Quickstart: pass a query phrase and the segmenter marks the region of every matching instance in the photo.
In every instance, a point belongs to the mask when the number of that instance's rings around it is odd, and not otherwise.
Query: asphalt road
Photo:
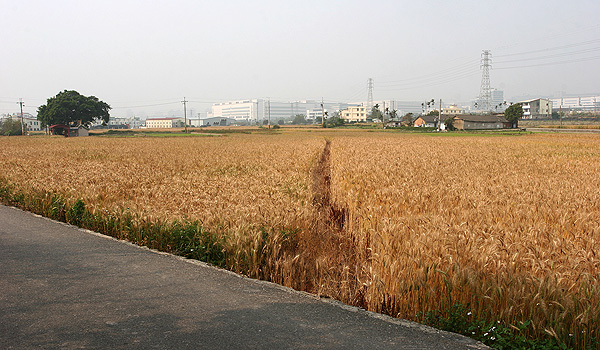
[[[248,279],[208,265],[153,251],[5,206],[0,206],[0,349],[306,349],[487,349],[484,345],[462,336],[437,330],[406,321],[393,319],[311,296],[269,283]]]

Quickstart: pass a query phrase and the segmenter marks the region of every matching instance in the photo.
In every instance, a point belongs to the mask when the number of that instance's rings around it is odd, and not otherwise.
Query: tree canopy
[[[511,123],[513,128],[519,127],[518,126],[518,120],[523,117],[523,111],[522,106],[520,103],[516,103],[511,105],[505,110],[504,115],[507,120]]]
[[[456,130],[456,128],[454,125],[454,117],[450,116],[451,117],[446,118],[444,122],[445,125],[447,130],[452,131]]]
[[[292,122],[292,124],[296,125],[301,124],[305,124],[307,123],[306,118],[304,114],[296,114],[293,119]]]
[[[345,123],[344,119],[340,118],[339,115],[334,115],[330,118],[327,118],[326,121],[326,127],[336,127],[343,126]]]
[[[0,135],[6,136],[21,135],[22,135],[22,129],[21,120],[14,119],[10,118],[6,118],[3,122],[0,122]],[[25,128],[26,130],[26,126],[25,124]]]
[[[103,123],[108,123],[110,106],[106,103],[93,96],[86,97],[73,90],[65,90],[53,97],[47,99],[47,104],[40,106],[37,112],[42,127],[57,124],[62,124],[76,126],[80,125],[84,126],[88,126],[93,123],[96,119],[101,119]]]
[[[413,113],[406,113],[402,118],[402,124],[405,126],[413,126],[414,120],[415,119]]]
[[[368,118],[373,120],[377,119],[383,121],[383,114],[379,108],[379,104],[375,104],[372,108],[369,115],[367,116]]]

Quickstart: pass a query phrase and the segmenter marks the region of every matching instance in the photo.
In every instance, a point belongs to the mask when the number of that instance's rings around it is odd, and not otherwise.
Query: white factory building
[[[587,111],[596,112],[600,111],[600,96],[591,96],[583,97],[569,97],[557,98],[551,99],[552,103],[552,107],[554,111]]]
[[[325,102],[321,108],[321,101],[311,100],[306,100],[285,102],[266,99],[250,99],[246,100],[231,101],[213,104],[210,116],[216,118],[230,118],[236,121],[255,122],[259,122],[270,118],[272,122],[281,119],[289,119],[294,117],[295,115],[302,114],[310,118],[310,116],[321,115],[323,110],[330,115],[334,112],[346,108],[348,104]]]

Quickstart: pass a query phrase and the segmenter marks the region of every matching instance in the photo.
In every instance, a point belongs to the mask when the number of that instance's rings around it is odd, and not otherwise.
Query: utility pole
[[[439,105],[438,122],[438,132],[441,131],[441,125],[442,109],[442,99],[439,100]]]
[[[561,98],[561,103],[559,111],[560,117],[560,125],[562,126],[563,113],[562,112],[562,100]]]
[[[20,106],[21,121],[22,135],[25,135],[25,127],[24,122],[23,107],[24,103],[22,100],[22,98],[20,98],[18,103]]]
[[[385,129],[385,115],[387,111],[386,108],[386,101],[383,101],[383,105],[382,120],[382,129]]]
[[[324,129],[325,127],[325,119],[324,104],[324,100],[322,96],[321,108],[322,110],[322,125]]]
[[[268,99],[268,127],[270,130],[271,126],[271,112],[270,97]]]
[[[187,125],[187,111],[186,104],[188,101],[184,98],[182,102],[184,106],[184,128],[186,134],[188,132]]]

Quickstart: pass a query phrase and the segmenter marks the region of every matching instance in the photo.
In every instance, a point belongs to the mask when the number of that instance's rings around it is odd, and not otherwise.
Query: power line
[[[478,60],[471,60],[458,65],[452,66],[444,70],[428,74],[417,76],[411,78],[407,78],[400,80],[387,81],[383,80],[378,80],[378,84],[383,85],[390,84],[407,82],[416,80],[421,81],[425,79],[430,78],[436,79],[440,77],[444,77],[448,75],[453,74],[457,72],[461,72],[466,70],[473,69],[473,67],[477,67]]]
[[[401,85],[394,87],[380,88],[379,91],[392,91],[407,90],[435,86],[444,84],[457,81],[463,79],[474,76],[479,75],[479,70],[453,77],[427,83],[423,84],[409,85]]]
[[[389,91],[404,90],[438,85],[459,80],[479,74],[480,68],[474,63],[478,61],[471,60],[455,66],[451,69],[420,76],[420,77],[407,78],[407,79],[384,82],[378,84],[382,91]]]
[[[176,104],[181,103],[178,101],[174,101],[176,102],[171,102],[155,104],[144,105],[128,106],[124,106],[110,107],[113,109],[135,108],[150,107],[151,107]]]
[[[359,90],[354,93],[347,98],[342,101],[347,102],[349,102],[357,98],[362,95],[363,97],[366,92],[367,92],[367,88],[364,86],[362,86]]]
[[[550,58],[569,56],[577,55],[587,53],[598,51],[600,51],[600,47],[596,47],[598,48],[593,48],[582,50],[575,51],[556,54],[551,55],[541,56],[526,58],[511,60],[510,60],[495,62],[499,64],[515,62],[519,62],[535,60],[540,60]]]
[[[600,59],[600,56],[592,56],[594,57],[590,57],[572,60],[554,62],[544,63],[530,65],[516,66],[508,67],[504,67],[494,68],[497,69],[501,69],[499,70],[508,69],[512,69],[523,68],[536,67],[552,65],[571,63],[581,62],[595,60]]]
[[[430,86],[437,85],[462,79],[463,78],[479,74],[479,69],[475,68],[463,72],[459,72],[445,76],[440,76],[439,78],[426,80],[422,80],[418,82],[401,84],[388,84],[386,85],[382,84],[382,90],[385,90],[385,88],[395,88],[404,89],[422,86]]]
[[[352,86],[350,89],[355,92],[348,96],[350,97],[343,99],[341,101],[348,102],[365,93],[367,88],[365,87],[364,82],[363,83],[357,84]]]
[[[579,28],[574,30],[568,31],[563,31],[560,25],[554,26],[561,29],[559,33],[549,33],[549,34],[540,36],[525,38],[517,42],[513,41],[512,40],[510,44],[491,48],[495,51],[501,51],[505,49],[515,47],[520,45],[525,42],[547,42],[551,40],[556,40],[562,37],[577,35],[577,34],[590,32],[596,34],[600,28],[600,23],[592,26],[584,28]],[[564,24],[571,23],[576,19],[574,18],[569,20],[565,20]],[[499,57],[497,54],[495,57]]]
[[[368,80],[368,87],[367,106],[367,111],[371,111],[373,107],[373,80],[374,79],[370,78]]]
[[[500,55],[496,55],[495,58],[502,57],[507,57],[512,56],[525,55],[535,53],[550,51],[580,46],[587,45],[595,43],[600,42],[600,39],[596,39],[592,40],[576,43],[560,46],[541,49],[523,52]]]

